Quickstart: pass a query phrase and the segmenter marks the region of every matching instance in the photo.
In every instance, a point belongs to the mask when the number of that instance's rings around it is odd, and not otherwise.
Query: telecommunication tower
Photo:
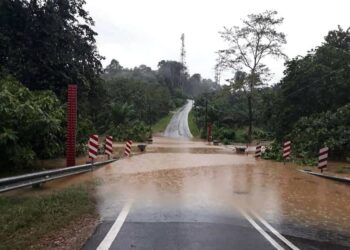
[[[182,33],[181,38],[181,56],[180,61],[184,67],[186,67],[186,63],[185,59],[186,55],[185,46],[185,35],[186,34]]]

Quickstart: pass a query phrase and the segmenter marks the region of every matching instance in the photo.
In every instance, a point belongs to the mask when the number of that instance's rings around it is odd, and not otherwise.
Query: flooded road
[[[98,206],[102,222],[96,233],[86,245],[85,249],[93,249],[98,246],[127,202],[132,201],[132,205],[121,231],[113,242],[111,249],[228,249],[240,242],[240,249],[275,249],[254,227],[245,216],[247,212],[261,227],[265,221],[301,249],[348,249],[350,245],[350,186],[297,172],[292,166],[274,162],[254,159],[252,155],[238,155],[233,153],[231,148],[209,146],[203,142],[181,141],[155,137],[155,144],[149,147],[149,152],[118,161],[94,172],[88,177],[100,180],[97,188]],[[249,243],[254,238],[259,247]],[[284,243],[279,243],[283,249],[289,249]],[[190,241],[192,237],[199,238],[195,241]],[[242,231],[247,230],[244,235],[239,235]],[[176,239],[183,243],[178,245]],[[179,232],[187,232],[186,236]],[[159,237],[165,239],[158,242]],[[211,247],[205,248],[206,243]]]
[[[293,165],[255,159],[252,154],[240,155],[235,153],[232,147],[208,145],[206,142],[162,137],[156,137],[153,144],[147,146],[146,154],[137,152],[137,144],[133,149],[134,157],[122,159],[92,172],[47,183],[40,189],[19,189],[5,195],[32,195],[36,192],[41,193],[64,188],[68,186],[87,182],[96,184],[97,207],[101,218],[101,223],[94,234],[86,244],[84,249],[97,249],[122,213],[126,216],[117,234],[112,237],[111,249],[276,249],[272,243],[255,227],[256,225],[282,247],[277,249],[291,249],[279,240],[264,223],[273,228],[299,249],[350,249],[350,186],[348,185],[309,175],[297,171]],[[116,151],[122,150],[123,144],[117,144]]]

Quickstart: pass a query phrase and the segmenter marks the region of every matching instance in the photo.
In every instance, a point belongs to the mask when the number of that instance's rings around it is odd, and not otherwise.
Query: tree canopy
[[[270,71],[268,67],[263,61],[268,57],[286,57],[282,50],[282,46],[286,43],[285,34],[277,30],[278,26],[283,23],[283,18],[277,17],[277,11],[268,10],[262,13],[248,15],[248,18],[243,20],[241,27],[235,26],[231,28],[224,27],[224,30],[219,33],[227,44],[227,48],[218,51],[219,56],[218,61],[217,68],[224,69],[229,69],[235,73],[235,78],[229,81],[234,89],[243,90],[247,98],[249,125],[248,137],[251,138],[253,118],[252,105],[255,88],[263,85],[270,75]]]
[[[234,71],[234,76],[230,81],[231,85],[215,93],[197,98],[195,105],[200,112],[196,112],[199,127],[203,127],[203,117],[206,99],[208,103],[208,120],[213,123],[216,134],[220,139],[232,127],[236,137],[230,136],[231,140],[241,141],[241,137],[237,136],[242,132],[246,133],[246,128],[249,124],[249,107],[244,99],[250,94],[254,99],[254,106],[252,106],[253,120],[255,128],[252,134],[252,138],[257,140],[266,139],[275,139],[272,150],[267,154],[267,158],[281,158],[281,142],[288,140],[293,141],[293,157],[311,159],[313,163],[320,147],[329,146],[331,158],[344,159],[350,156],[349,122],[350,84],[350,29],[339,28],[329,31],[321,45],[311,50],[304,56],[299,56],[286,61],[285,66],[284,76],[279,83],[269,86],[259,86],[254,89],[254,95],[251,94],[249,71],[239,70],[244,67],[238,68]],[[244,60],[242,56],[240,60]]]
[[[350,57],[350,29],[344,30],[339,27],[338,30],[330,31],[325,38],[325,42],[322,45],[311,51],[304,57],[299,56],[287,62],[286,63],[285,77],[281,81],[276,87],[279,94],[275,101],[275,109],[278,114],[277,120],[272,121],[278,125],[275,129],[278,137],[282,137],[290,132],[294,123],[304,116],[309,116],[315,113],[321,113],[329,110],[334,111],[350,102],[350,69],[349,65]]]
[[[68,84],[77,84],[82,97],[91,91],[98,80],[102,68],[101,61],[102,57],[97,52],[95,41],[96,32],[92,28],[94,21],[84,9],[85,0],[49,0],[45,1],[35,0],[3,0],[0,4],[0,65],[27,87],[31,90],[52,90],[60,97],[65,98],[66,89]]]

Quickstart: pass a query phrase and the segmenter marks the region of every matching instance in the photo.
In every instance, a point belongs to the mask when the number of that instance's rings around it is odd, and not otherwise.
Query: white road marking
[[[264,236],[266,240],[270,242],[276,249],[280,250],[284,250],[284,248],[280,245],[264,231],[253,219],[253,218],[248,215],[244,210],[236,206],[237,208],[240,212],[248,221],[258,232]]]
[[[283,236],[265,220],[259,215],[254,211],[252,210],[249,211],[267,228],[282,241],[287,245],[293,250],[301,250],[297,247]]]
[[[124,206],[121,211],[116,220],[109,231],[105,237],[102,241],[97,248],[97,250],[108,250],[111,246],[113,242],[120,230],[131,208],[133,201],[131,200],[129,200]]]

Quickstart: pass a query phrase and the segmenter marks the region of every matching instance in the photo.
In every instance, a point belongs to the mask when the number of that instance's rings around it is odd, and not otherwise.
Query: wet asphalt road
[[[219,219],[218,217],[216,222],[163,222],[151,221],[145,222],[133,221],[133,212],[127,222],[125,222],[121,230],[111,245],[111,249],[170,249],[224,249],[275,249],[264,238],[245,221],[240,218],[233,218]],[[108,231],[112,226],[113,222],[103,222],[99,227],[84,249],[96,249]]]
[[[172,203],[167,205],[159,201],[138,202],[134,200],[128,214],[128,216],[119,232],[111,243],[110,249],[274,249],[269,241],[264,238],[240,213],[240,212],[232,207],[232,211],[229,214],[212,211],[204,207],[193,209],[189,207],[185,207],[181,204]],[[97,229],[95,233],[86,245],[84,249],[97,249],[115,222],[112,213]],[[116,210],[120,213],[121,207],[117,206]]]
[[[164,136],[168,137],[183,138],[192,138],[192,134],[191,133],[188,124],[188,114],[191,110],[194,102],[193,100],[188,100],[186,104],[175,113],[172,118],[165,131],[164,132]]]
[[[300,173],[279,163],[255,160],[252,156],[234,155],[224,150],[220,153],[199,153],[204,149],[181,141],[170,141],[168,152],[156,153],[152,152],[140,155],[114,163],[93,173],[99,183],[97,191],[99,213],[101,217],[101,222],[93,236],[86,243],[84,249],[107,249],[109,248],[97,248],[105,239],[109,232],[114,232],[107,245],[112,249],[299,249],[350,249],[349,233],[349,186],[337,183]],[[271,231],[271,226],[297,248],[290,248]],[[173,152],[174,145],[183,145],[184,152],[179,152],[178,148]],[[120,229],[115,231],[112,226],[119,223]],[[130,207],[124,208],[130,202]]]
[[[83,247],[84,250],[97,249],[152,249],[156,250],[189,249],[222,249],[350,249],[350,197],[349,186],[300,173],[289,165],[256,159],[251,155],[238,155],[232,153],[232,148],[208,146],[203,142],[190,141],[185,139],[171,139],[154,137],[154,144],[148,146],[148,152],[128,159],[123,159],[91,173],[91,177],[98,181],[97,194],[98,205],[101,221],[95,232]]]

